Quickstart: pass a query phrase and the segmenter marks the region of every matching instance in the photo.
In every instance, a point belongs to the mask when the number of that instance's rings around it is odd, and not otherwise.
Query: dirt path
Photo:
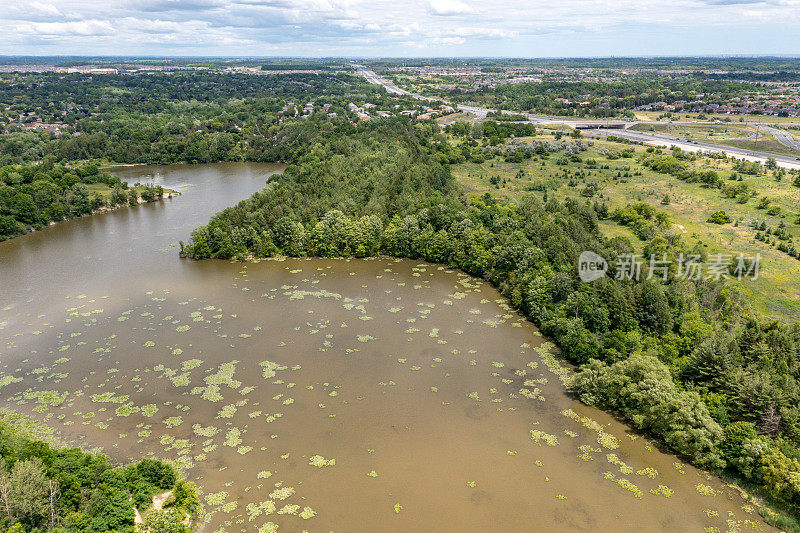
[[[147,509],[162,510],[165,502],[172,494],[172,490],[159,494],[158,494],[153,497],[151,506]],[[137,510],[139,509],[134,508],[135,517],[134,518],[134,523],[139,524],[143,523],[143,518],[142,514]]]

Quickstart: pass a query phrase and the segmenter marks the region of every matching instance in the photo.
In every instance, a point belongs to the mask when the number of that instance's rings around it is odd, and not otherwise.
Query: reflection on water
[[[2,404],[56,429],[63,440],[102,448],[120,462],[148,455],[176,460],[203,489],[212,520],[206,530],[357,531],[637,530],[646,531],[757,529],[765,527],[735,491],[656,448],[606,415],[566,396],[552,346],[487,284],[441,267],[404,260],[273,260],[245,265],[218,261],[180,261],[174,245],[211,214],[259,189],[273,168],[260,165],[213,165],[197,167],[135,167],[119,171],[131,183],[147,172],[169,187],[186,183],[183,197],[70,222],[1,245],[0,392]]]

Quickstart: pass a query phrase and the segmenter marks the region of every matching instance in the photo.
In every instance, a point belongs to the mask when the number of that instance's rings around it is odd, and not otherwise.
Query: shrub
[[[721,210],[713,213],[707,220],[707,222],[721,225],[726,224],[732,222],[732,218],[725,211]]]

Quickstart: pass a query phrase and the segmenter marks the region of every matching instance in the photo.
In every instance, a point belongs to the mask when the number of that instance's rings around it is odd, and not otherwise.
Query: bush
[[[146,458],[137,463],[136,468],[142,479],[151,484],[162,489],[168,489],[174,486],[177,477],[174,468],[157,460]]]
[[[707,220],[707,222],[721,225],[726,224],[732,222],[732,219],[725,211],[721,210],[713,213]]]

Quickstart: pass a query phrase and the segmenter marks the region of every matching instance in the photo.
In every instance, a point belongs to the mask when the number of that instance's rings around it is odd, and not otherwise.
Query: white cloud
[[[432,40],[435,44],[450,45],[460,45],[465,43],[466,39],[462,37],[436,37]]]
[[[0,54],[171,53],[170,45],[181,45],[183,53],[230,55],[254,55],[276,51],[289,55],[399,55],[423,48],[429,54],[462,55],[524,55],[532,50],[559,55],[579,53],[583,55],[684,52],[691,43],[698,43],[694,53],[741,53],[741,47],[754,53],[771,52],[800,53],[794,34],[800,34],[800,0],[558,0],[494,0],[490,6],[473,0],[207,0],[34,0],[30,2],[5,0],[0,26]],[[753,49],[754,44],[776,43],[777,51],[764,47]],[[616,43],[613,48],[598,47],[598,43]],[[677,46],[664,48],[671,38]],[[647,37],[654,31],[660,38]]]
[[[84,37],[93,36],[107,36],[116,33],[110,21],[98,20],[82,20],[84,21],[62,22],[31,22],[19,25],[18,29],[21,33],[34,34],[42,36],[57,37],[80,36]]]
[[[475,12],[475,9],[460,0],[429,0],[429,6],[431,13],[441,16],[449,16],[471,14]]]
[[[28,4],[29,8],[38,14],[48,16],[62,16],[61,12],[55,5],[47,3],[43,3],[35,1]]]

